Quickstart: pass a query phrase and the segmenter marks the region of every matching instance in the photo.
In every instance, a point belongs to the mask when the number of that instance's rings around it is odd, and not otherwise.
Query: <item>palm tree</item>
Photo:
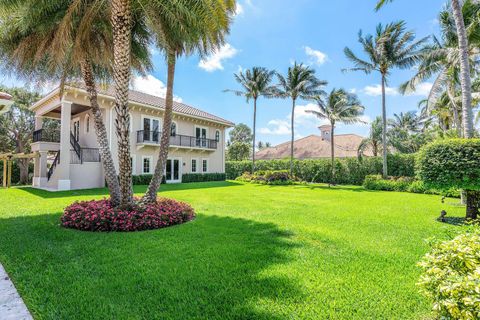
[[[224,90],[227,92],[232,92],[238,96],[242,96],[246,98],[248,104],[251,98],[252,99],[254,108],[253,119],[253,132],[252,155],[252,172],[255,172],[255,157],[256,123],[257,103],[258,97],[272,97],[274,90],[274,86],[271,86],[271,81],[276,71],[270,71],[265,68],[257,67],[253,67],[252,70],[241,71],[235,75],[236,81],[242,86],[242,90]]]
[[[0,2],[2,8],[1,27],[3,31],[0,41],[0,54],[7,70],[30,80],[32,77],[41,81],[45,79],[51,81],[56,79],[61,81],[61,92],[66,81],[82,78],[88,93],[94,119],[95,131],[107,183],[112,203],[117,206],[120,202],[120,189],[117,174],[109,146],[107,133],[97,99],[97,80],[108,82],[111,74],[112,46],[112,33],[106,3],[98,6],[88,3],[66,2],[59,1],[54,7],[51,3],[40,3],[33,1],[16,1]],[[137,23],[133,29],[134,36],[133,40],[132,63],[140,73],[144,73],[151,67],[148,50],[147,32],[144,25]]]
[[[173,109],[173,91],[176,63],[177,57],[197,53],[203,56],[218,49],[222,45],[229,30],[231,18],[236,11],[235,0],[211,0],[202,2],[191,0],[185,0],[176,2],[156,0],[149,2],[150,8],[145,11],[149,25],[156,37],[157,46],[164,52],[167,63],[167,81],[166,104],[164,114],[159,155],[152,178],[142,201],[145,203],[157,201],[157,192],[160,186],[168,155],[168,150],[170,142],[170,131]]]
[[[324,119],[328,120],[331,126],[330,142],[331,150],[331,184],[335,184],[335,150],[334,133],[335,125],[338,123],[352,124],[362,122],[360,118],[363,114],[365,108],[361,103],[356,95],[348,93],[343,89],[332,89],[332,90],[325,99],[321,96],[317,96],[315,100],[318,106],[318,110],[308,110],[307,112],[314,114],[320,119]]]
[[[465,26],[464,15],[462,12],[462,8],[460,4],[460,0],[451,0],[451,8],[455,25],[456,27],[458,38],[458,46],[460,53],[460,79],[462,95],[463,124],[464,136],[466,138],[473,138],[474,134],[471,84],[470,69],[469,56],[468,52],[469,48],[468,42],[467,31]],[[387,3],[394,1],[392,0],[379,0],[376,7],[377,10]],[[468,0],[464,3],[475,3],[475,1]]]
[[[294,121],[296,101],[299,99],[309,100],[315,97],[321,96],[326,93],[321,88],[327,84],[327,81],[319,80],[315,75],[315,70],[302,64],[298,64],[295,62],[293,66],[289,67],[286,77],[277,73],[279,83],[274,93],[277,97],[286,99],[289,98],[292,100],[291,123],[291,143],[290,166],[290,174],[293,175],[294,144]]]
[[[425,47],[417,72],[412,79],[402,85],[400,89],[403,93],[415,90],[416,85],[434,76],[436,77],[428,98],[427,111],[430,105],[434,106],[437,99],[445,92],[450,100],[448,104],[451,108],[457,134],[460,138],[463,132],[462,127],[462,118],[460,117],[461,101],[457,101],[457,91],[460,91],[460,51],[458,47],[458,41],[457,30],[450,10],[448,8],[440,13],[439,18],[441,30],[441,41],[433,36],[433,43]],[[478,20],[478,15],[480,11],[480,4],[470,1],[466,1],[463,6],[463,12],[469,45],[468,52],[471,68],[470,72],[471,76],[475,76],[477,72],[479,49],[478,51],[479,39],[477,35],[479,31]]]
[[[380,73],[381,77],[382,99],[382,114],[383,134],[382,141],[383,145],[382,149],[383,157],[383,175],[385,178],[388,174],[387,161],[387,125],[386,102],[385,88],[387,84],[387,79],[392,69],[396,67],[402,69],[407,69],[416,64],[420,57],[421,53],[420,48],[428,38],[424,38],[415,42],[415,34],[411,31],[406,31],[404,21],[392,23],[383,26],[381,23],[377,26],[375,35],[370,35],[363,36],[362,32],[359,33],[359,41],[367,55],[366,60],[360,58],[355,55],[352,50],[347,47],[344,50],[346,57],[354,63],[353,71],[362,71],[368,74],[374,71]]]
[[[382,117],[376,117],[371,123],[368,137],[362,140],[358,148],[358,157],[362,157],[367,149],[371,148],[373,156],[377,157],[380,149],[382,151],[382,134],[383,130],[382,123]]]

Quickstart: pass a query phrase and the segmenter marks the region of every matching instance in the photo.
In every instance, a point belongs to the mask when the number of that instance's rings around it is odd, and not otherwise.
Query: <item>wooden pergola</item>
[[[12,165],[14,160],[21,159],[31,159],[37,157],[37,152],[33,153],[15,153],[17,154],[11,153],[6,153],[0,154],[0,161],[4,160],[3,161],[3,187],[6,188],[10,188],[11,186],[12,170]]]

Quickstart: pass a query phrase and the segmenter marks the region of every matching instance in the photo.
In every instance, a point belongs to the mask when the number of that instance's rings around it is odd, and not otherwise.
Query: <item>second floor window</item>
[[[85,118],[85,127],[86,127],[85,129],[86,133],[89,133],[90,123],[90,116],[87,114]]]
[[[171,136],[176,136],[177,132],[177,124],[174,122],[172,122],[171,125]]]
[[[216,130],[215,137],[215,141],[218,142],[220,141],[220,131],[218,130]]]

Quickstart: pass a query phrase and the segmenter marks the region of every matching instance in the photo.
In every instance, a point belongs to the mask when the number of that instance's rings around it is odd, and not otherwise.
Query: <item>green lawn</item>
[[[431,306],[417,291],[415,284],[420,273],[415,264],[428,249],[424,239],[434,236],[446,238],[460,227],[434,221],[444,207],[451,216],[463,216],[464,209],[455,205],[458,200],[449,200],[442,206],[439,196],[367,191],[359,187],[283,186],[244,185],[230,182],[162,186],[161,195],[189,202],[196,210],[198,217],[194,222],[161,230],[136,233],[89,233],[59,228],[59,218],[64,207],[75,200],[105,197],[105,190],[51,193],[28,188],[0,190],[0,259],[35,318],[40,319],[419,319],[429,316]],[[137,187],[135,191],[141,193],[145,187]]]

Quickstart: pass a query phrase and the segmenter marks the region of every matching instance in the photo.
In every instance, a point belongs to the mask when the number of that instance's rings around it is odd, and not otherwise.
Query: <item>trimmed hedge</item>
[[[182,177],[182,183],[202,182],[217,181],[225,181],[226,179],[226,174],[224,173],[192,173],[188,174],[183,174]]]
[[[362,185],[366,176],[374,174],[381,174],[382,170],[382,159],[379,157],[365,157],[360,159],[356,158],[351,158],[337,159],[335,163],[336,167],[336,173],[335,182],[339,184],[345,184]],[[310,159],[306,160],[294,160],[294,176],[306,182],[327,183],[331,182],[331,164],[329,159]],[[411,154],[388,155],[389,175],[397,176],[415,177],[415,155]],[[245,172],[251,172],[251,161],[226,161],[226,175],[227,179],[235,179],[240,176]],[[255,162],[256,170],[290,170],[290,163],[288,159],[282,160],[260,160]]]
[[[294,184],[296,181],[295,177],[291,177],[288,170],[284,170],[272,171],[268,170],[266,171],[256,171],[255,174],[245,173],[239,177],[236,178],[237,181],[256,183],[262,184],[275,185],[287,185]]]
[[[226,173],[194,173],[192,174],[182,174],[182,183],[200,182],[217,181],[226,181]],[[148,185],[153,175],[149,174],[147,175],[136,175],[132,177],[133,185]],[[166,183],[164,175],[162,179],[162,184]]]
[[[371,190],[395,191],[402,192],[406,192],[426,194],[431,194],[442,195],[450,197],[460,197],[460,190],[453,188],[446,190],[440,190],[428,188],[422,181],[416,180],[411,177],[390,177],[387,179],[383,179],[381,175],[369,175],[365,177],[363,185],[366,189]]]

